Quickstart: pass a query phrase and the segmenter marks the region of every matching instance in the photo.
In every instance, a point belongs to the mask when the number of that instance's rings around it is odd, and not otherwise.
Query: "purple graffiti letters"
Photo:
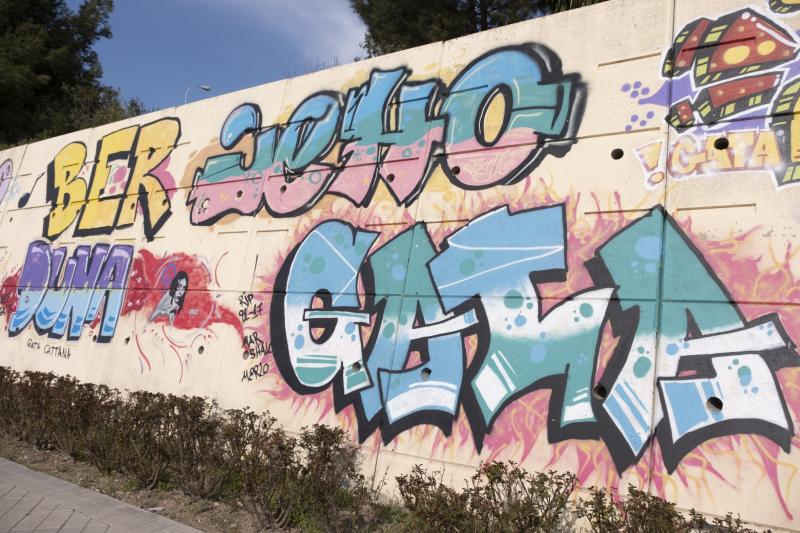
[[[102,318],[96,338],[97,342],[108,342],[113,336],[118,321],[133,255],[133,247],[129,245],[114,245],[102,244],[78,246],[67,259],[67,247],[52,248],[45,241],[34,241],[29,246],[19,283],[19,306],[9,320],[8,332],[11,337],[21,333],[31,321],[39,334],[47,334],[52,338],[62,338],[66,332],[68,340],[75,340],[80,337],[84,324],[91,324],[99,314]]]

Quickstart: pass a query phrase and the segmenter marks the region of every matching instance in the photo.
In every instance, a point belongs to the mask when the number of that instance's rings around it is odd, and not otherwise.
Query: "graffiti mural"
[[[601,246],[591,265],[598,287],[572,295],[543,315],[535,283],[562,277],[566,268],[564,205],[511,214],[506,207],[488,212],[449,236],[437,254],[423,225],[405,231],[368,256],[376,235],[340,221],[328,221],[315,228],[291,254],[278,276],[270,314],[274,356],[283,377],[298,393],[313,393],[332,385],[343,403],[356,403],[361,441],[379,427],[385,443],[415,424],[438,425],[446,435],[463,402],[478,450],[504,407],[526,392],[541,387],[551,388],[550,440],[597,437],[614,430],[612,441],[622,438],[626,446],[609,448],[620,470],[637,461],[663,418],[664,430],[658,434],[665,462],[671,471],[694,446],[710,437],[742,432],[760,432],[788,451],[794,428],[774,372],[800,361],[777,317],[766,316],[748,324],[733,303],[721,304],[711,312],[693,304],[667,307],[657,328],[654,307],[633,303],[642,290],[658,283],[661,253],[671,258],[665,278],[692,281],[674,290],[690,292],[702,300],[725,295],[725,290],[678,227],[658,208],[634,222]],[[607,319],[623,338],[610,366],[618,368],[616,377],[602,376],[609,390],[607,398],[593,399],[592,390],[602,328]],[[477,335],[480,352],[466,368],[463,336],[472,329]],[[649,403],[657,359],[662,361],[658,382],[661,409],[655,413]],[[359,277],[373,281],[363,289],[373,297],[369,308],[361,308],[355,287]],[[709,411],[707,404],[723,398],[738,405],[731,411]],[[364,348],[359,330],[373,315],[376,322]],[[408,367],[409,351],[424,353],[419,365]],[[418,240],[411,257],[399,257],[416,236]],[[613,423],[599,425],[598,411]],[[324,305],[312,309],[312,299],[319,297]],[[663,237],[660,228],[666,222],[667,233]],[[691,370],[691,378],[679,374]]]
[[[60,338],[67,334],[67,338],[73,340],[80,337],[85,323],[91,324],[98,315],[102,318],[96,341],[108,342],[114,334],[119,317],[128,273],[132,262],[133,246],[99,244],[78,246],[67,259],[67,247],[54,248],[42,241],[35,241],[30,244],[19,281],[19,306],[9,320],[8,331],[11,336],[19,334],[31,321],[39,334],[47,333],[50,338]]]
[[[169,290],[165,292],[157,307],[150,316],[151,322],[160,316],[165,316],[169,318],[170,325],[174,325],[175,316],[179,313],[183,306],[189,281],[186,272],[180,271],[174,276],[170,282]]]
[[[44,220],[43,237],[53,241],[76,222],[73,236],[108,235],[115,229],[131,226],[136,218],[137,205],[141,205],[144,222],[144,234],[151,240],[171,214],[169,196],[164,185],[174,181],[164,167],[180,136],[180,122],[173,118],[167,118],[142,126],[131,126],[106,135],[97,143],[95,158],[88,181],[78,173],[86,167],[87,149],[83,142],[70,143],[61,149],[47,168],[47,199],[52,208]]]
[[[760,527],[797,529],[800,512],[800,355],[800,249],[797,245],[800,166],[800,10],[788,0],[697,2],[614,2],[324,71],[84,132],[0,152],[0,323],[0,365],[72,375],[122,389],[211,396],[226,406],[268,411],[291,432],[317,422],[341,426],[362,449],[365,473],[390,480],[416,461],[444,469],[453,484],[483,461],[512,460],[531,470],[573,470],[583,486],[604,486],[621,498],[629,484],[716,516],[731,511],[729,501],[742,501],[742,517]],[[616,32],[590,32],[577,41],[567,27],[588,27],[607,15]]]
[[[220,146],[229,153],[208,158],[196,173],[188,203],[191,207],[191,223],[208,226],[229,213],[253,216],[264,207],[274,217],[298,216],[313,206],[327,193],[345,196],[357,206],[368,206],[378,181],[383,181],[397,203],[408,205],[417,198],[434,169],[440,166],[454,185],[472,190],[520,181],[548,153],[564,155],[577,128],[582,106],[583,87],[576,75],[561,75],[557,57],[541,46],[529,45],[495,50],[473,61],[447,86],[437,79],[408,83],[411,70],[403,68],[391,71],[374,70],[366,83],[349,89],[346,94],[324,91],[306,98],[291,114],[286,125],[263,126],[259,105],[245,103],[230,112],[219,133]],[[496,99],[503,103],[502,123],[490,132],[486,113]],[[244,153],[232,151],[246,141],[253,152],[252,161],[246,165]]]
[[[663,105],[669,108],[665,119],[678,134],[666,150],[661,141],[638,149],[644,168],[650,173],[665,158],[670,177],[680,179],[753,169],[771,170],[778,187],[792,185],[800,176],[800,138],[793,129],[797,93],[800,88],[800,69],[796,60],[800,45],[797,35],[751,6],[714,19],[700,18],[686,25],[678,34],[663,59],[662,74],[667,81],[655,94],[639,100],[642,105]],[[662,172],[648,174],[646,183],[653,188],[663,181]],[[783,2],[770,2],[770,8],[779,14],[794,10]],[[729,141],[724,145],[715,145],[721,137]]]

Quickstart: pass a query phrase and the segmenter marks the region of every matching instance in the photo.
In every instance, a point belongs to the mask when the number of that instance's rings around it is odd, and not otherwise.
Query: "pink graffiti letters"
[[[260,108],[254,104],[243,104],[231,112],[220,130],[220,144],[228,153],[208,158],[197,171],[187,204],[192,206],[190,221],[197,225],[209,225],[229,213],[252,216],[264,207],[274,217],[298,216],[310,208],[326,193],[344,196],[359,207],[370,203],[378,181],[383,181],[398,204],[408,205],[416,199],[434,169],[440,165],[454,185],[471,190],[516,182],[534,168],[545,154],[563,155],[568,148],[582,110],[583,87],[576,75],[562,75],[559,63],[552,53],[537,44],[493,50],[467,65],[446,89],[440,80],[406,81],[412,72],[404,67],[392,71],[373,70],[368,82],[348,90],[346,95],[328,91],[317,92],[300,103],[285,124],[263,126]],[[490,133],[485,123],[488,109],[499,101],[503,106],[502,120],[497,130]],[[232,150],[242,142],[250,143],[255,155],[248,165],[243,154]]]

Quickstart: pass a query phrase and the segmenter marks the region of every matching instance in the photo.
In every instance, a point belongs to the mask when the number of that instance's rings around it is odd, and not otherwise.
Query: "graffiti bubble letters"
[[[144,233],[148,239],[152,239],[171,214],[169,197],[162,182],[167,173],[161,166],[168,158],[180,137],[180,121],[175,118],[165,118],[142,126],[131,126],[105,135],[97,144],[95,159],[88,182],[79,175],[86,161],[87,149],[83,143],[73,142],[61,149],[49,165],[47,171],[47,200],[52,207],[44,220],[43,236],[52,241],[70,227],[77,218],[74,236],[109,235],[114,229],[131,226],[135,221],[137,205],[141,205],[144,222]]]
[[[369,203],[378,181],[383,181],[398,204],[409,205],[417,198],[430,174],[439,164],[454,185],[471,190],[513,183],[529,173],[547,152],[564,155],[580,116],[583,87],[576,75],[562,75],[558,59],[540,45],[500,48],[483,55],[465,67],[446,88],[440,79],[409,82],[410,69],[373,70],[368,81],[342,94],[323,90],[308,97],[295,109],[286,124],[264,126],[259,106],[245,103],[231,112],[220,130],[220,144],[228,153],[208,158],[196,172],[188,204],[192,205],[190,220],[195,225],[209,225],[229,213],[254,216],[263,206],[273,217],[297,216],[310,208],[326,193],[344,196],[360,207]],[[253,159],[246,165],[241,143],[252,145]],[[497,109],[496,116],[489,118],[490,109]]]
[[[750,170],[770,170],[781,167],[783,163],[779,138],[773,130],[739,130],[729,132],[726,136],[729,143],[729,149],[719,149],[713,146],[719,135],[696,135],[689,133],[678,135],[665,151],[663,141],[657,141],[637,149],[636,152],[643,167],[647,174],[646,185],[652,189],[664,180],[662,161],[665,157],[666,167],[671,178],[682,179],[703,175],[715,175],[721,172],[730,172]]]
[[[480,216],[448,237],[437,253],[423,223],[410,228],[368,255],[378,235],[335,220],[317,225],[291,253],[278,274],[270,315],[274,357],[280,373],[294,390],[304,395],[333,386],[337,410],[354,403],[362,442],[379,427],[384,443],[416,424],[435,424],[448,436],[462,402],[479,451],[499,414],[522,395],[539,388],[552,389],[548,425],[550,442],[572,438],[604,438],[620,472],[638,460],[653,435],[657,435],[666,466],[672,472],[684,455],[708,438],[736,433],[760,433],[788,450],[794,430],[774,371],[800,362],[775,314],[747,322],[681,229],[658,207],[607,240],[587,266],[597,287],[578,292],[543,314],[536,283],[563,280],[567,270],[564,205],[512,213],[502,207]],[[609,393],[603,401],[592,394],[602,332],[608,321],[620,341],[600,381]],[[665,290],[677,303],[663,303],[659,322],[656,302],[642,303],[642,294],[656,294],[663,261]],[[468,366],[465,336],[478,335],[477,352]],[[710,412],[706,402],[717,395],[731,408]],[[651,409],[655,379],[661,404]],[[362,327],[371,326],[369,337],[362,342]],[[359,277],[366,293],[359,296]],[[410,364],[415,351],[420,360]]]
[[[113,337],[119,317],[133,253],[133,247],[129,245],[119,245],[97,244],[93,247],[86,245],[76,247],[71,257],[67,258],[67,247],[52,248],[44,241],[34,241],[29,246],[19,282],[19,301],[17,309],[10,318],[8,328],[9,336],[18,335],[31,321],[40,335],[47,334],[51,338],[62,338],[66,332],[68,341],[80,338],[84,324],[91,324],[99,316],[101,320],[96,338],[97,342],[107,342]]]

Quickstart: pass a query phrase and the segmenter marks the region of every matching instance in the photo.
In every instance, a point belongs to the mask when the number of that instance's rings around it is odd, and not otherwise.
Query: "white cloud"
[[[358,44],[363,41],[366,29],[359,17],[353,12],[347,0],[228,0],[223,3],[218,0],[183,0],[195,7],[202,4],[224,16],[233,16],[246,23],[251,31],[255,31],[263,37],[265,54],[270,52],[270,43],[275,39],[286,39],[303,54],[302,58],[286,58],[287,69],[294,69],[293,75],[316,69],[319,64],[349,63],[357,56],[365,54]]]

